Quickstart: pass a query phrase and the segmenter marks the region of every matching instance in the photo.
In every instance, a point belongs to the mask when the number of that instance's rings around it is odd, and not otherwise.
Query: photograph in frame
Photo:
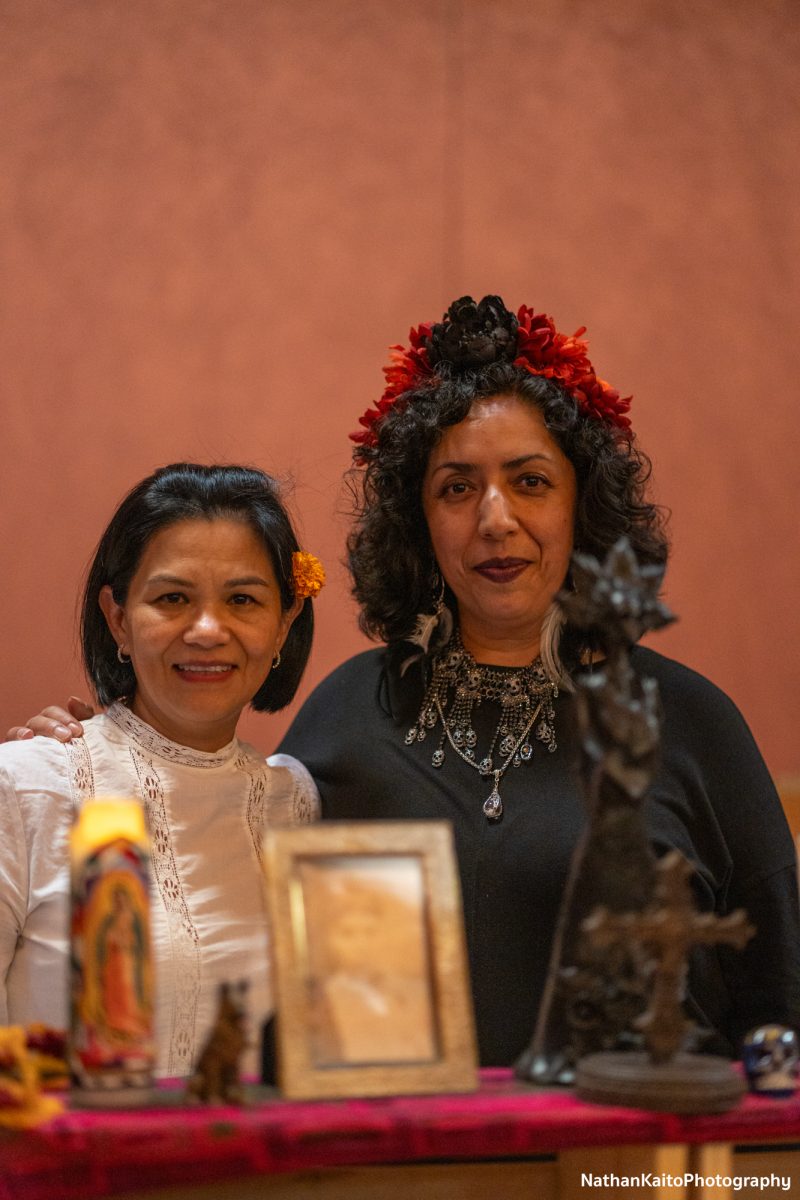
[[[477,1084],[475,1037],[468,982],[460,895],[450,827],[444,822],[358,822],[269,831],[265,840],[265,879],[272,931],[279,1087],[290,1098],[472,1090]]]

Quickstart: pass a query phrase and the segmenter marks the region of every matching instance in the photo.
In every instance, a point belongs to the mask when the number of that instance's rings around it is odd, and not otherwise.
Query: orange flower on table
[[[292,555],[293,576],[296,596],[303,598],[314,597],[319,593],[326,580],[325,571],[319,559],[314,555],[308,552],[296,551]]]
[[[0,1127],[27,1129],[49,1119],[63,1110],[63,1103],[58,1098],[42,1095],[41,1080],[37,1061],[28,1049],[25,1030],[20,1026],[0,1027]]]

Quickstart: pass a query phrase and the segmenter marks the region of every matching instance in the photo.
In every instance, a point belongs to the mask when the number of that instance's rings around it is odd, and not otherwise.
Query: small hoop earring
[[[278,668],[281,662],[281,654],[279,650],[273,659],[272,664],[272,669]]]
[[[126,665],[131,662],[131,658],[125,656],[121,647],[117,646],[116,652],[118,660],[121,664]]]

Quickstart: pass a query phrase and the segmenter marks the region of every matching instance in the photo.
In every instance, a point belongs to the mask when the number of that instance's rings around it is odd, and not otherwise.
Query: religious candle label
[[[152,1083],[155,1052],[152,960],[150,946],[149,888],[149,846],[140,805],[130,800],[91,800],[84,805],[72,833],[71,998],[70,1064],[73,1084],[86,1100],[93,1098],[104,1104],[137,1103]]]

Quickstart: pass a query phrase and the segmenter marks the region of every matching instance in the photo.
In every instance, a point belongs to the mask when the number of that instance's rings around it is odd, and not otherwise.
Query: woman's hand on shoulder
[[[38,735],[52,738],[64,742],[70,741],[74,738],[82,736],[84,731],[81,722],[95,716],[95,711],[91,705],[77,697],[71,696],[68,701],[66,709],[56,706],[49,706],[31,718],[25,725],[12,727],[6,732],[5,741],[24,740]]]

